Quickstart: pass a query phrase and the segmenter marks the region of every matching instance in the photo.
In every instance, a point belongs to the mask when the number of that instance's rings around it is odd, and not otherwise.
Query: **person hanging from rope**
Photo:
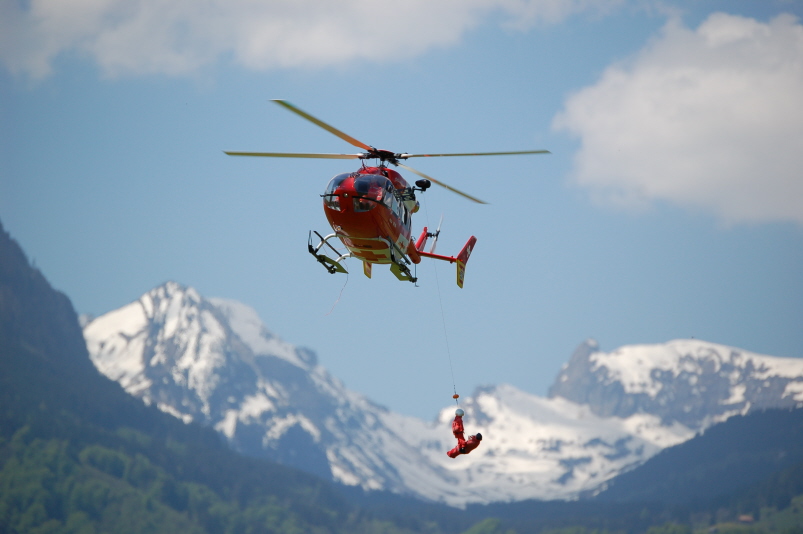
[[[469,436],[468,441],[464,437],[464,429],[462,419],[464,412],[462,409],[458,408],[454,419],[452,423],[452,431],[454,436],[457,440],[457,446],[446,453],[450,458],[455,458],[461,454],[467,454],[478,447],[482,439],[481,433]]]

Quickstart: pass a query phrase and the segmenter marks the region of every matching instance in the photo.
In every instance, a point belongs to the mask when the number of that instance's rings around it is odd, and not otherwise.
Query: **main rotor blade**
[[[459,190],[452,187],[429,176],[406,165],[399,163],[398,165],[436,184],[473,201],[479,203],[484,204],[488,203],[481,200]]]
[[[483,156],[506,155],[537,154],[548,154],[552,152],[546,150],[530,150],[526,151],[518,151],[496,152],[470,153],[451,153],[429,154],[400,154],[398,159],[405,159],[413,157],[439,157],[462,156]]]
[[[227,155],[234,156],[245,156],[268,157],[301,158],[335,159],[361,159],[365,154],[337,154],[315,153],[280,153],[258,152],[246,152],[224,151]]]
[[[355,146],[370,152],[374,150],[373,148],[350,136],[312,116],[284,100],[274,99],[272,101],[280,105],[304,118]]]

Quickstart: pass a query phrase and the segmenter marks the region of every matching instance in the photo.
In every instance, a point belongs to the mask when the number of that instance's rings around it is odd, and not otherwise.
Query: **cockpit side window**
[[[341,185],[343,181],[351,176],[351,173],[343,173],[339,174],[332,178],[326,188],[324,195],[329,195],[334,194],[335,190]]]
[[[342,173],[332,178],[327,186],[325,192],[322,196],[326,207],[337,211],[341,211],[340,198],[334,193],[343,182],[352,175],[349,173]]]
[[[404,225],[408,224],[409,216],[408,212],[402,201],[398,198],[396,189],[391,188],[384,197],[383,204],[389,209],[401,220]]]
[[[385,189],[385,193],[383,197],[383,204],[390,209],[392,209],[392,202],[395,197],[393,185],[389,182],[388,182]]]

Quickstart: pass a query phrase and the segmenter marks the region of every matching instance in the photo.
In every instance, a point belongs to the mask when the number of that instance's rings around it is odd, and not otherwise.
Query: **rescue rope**
[[[443,308],[438,275],[437,268],[435,265],[435,276],[440,308],[446,346],[451,376],[453,384],[453,391],[454,393],[453,398],[458,406],[460,406],[458,400],[459,396],[456,391],[456,386],[453,369],[450,348],[444,312]]]
[[[443,307],[436,260],[432,259],[432,263],[435,273],[436,286],[438,295],[443,329],[446,346],[450,372],[453,384],[453,391],[454,393],[452,398],[455,400],[457,406],[459,406],[459,402],[458,400],[459,396],[456,391],[456,384],[454,376],[452,361],[444,310]],[[427,221],[427,227],[429,227],[429,217],[426,202],[423,202],[425,210],[425,214]]]
[[[337,305],[341,299],[344,290],[348,282],[349,278],[349,273],[347,269],[346,272],[346,280],[343,287],[342,287],[339,295],[337,299],[330,310],[323,316],[327,316],[330,315]]]

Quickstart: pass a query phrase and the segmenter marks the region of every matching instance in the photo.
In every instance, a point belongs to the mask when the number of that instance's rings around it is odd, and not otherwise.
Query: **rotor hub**
[[[382,162],[388,162],[394,165],[398,165],[398,160],[401,155],[388,150],[377,149],[373,147],[370,147],[370,151],[362,155],[360,159],[378,159]]]

